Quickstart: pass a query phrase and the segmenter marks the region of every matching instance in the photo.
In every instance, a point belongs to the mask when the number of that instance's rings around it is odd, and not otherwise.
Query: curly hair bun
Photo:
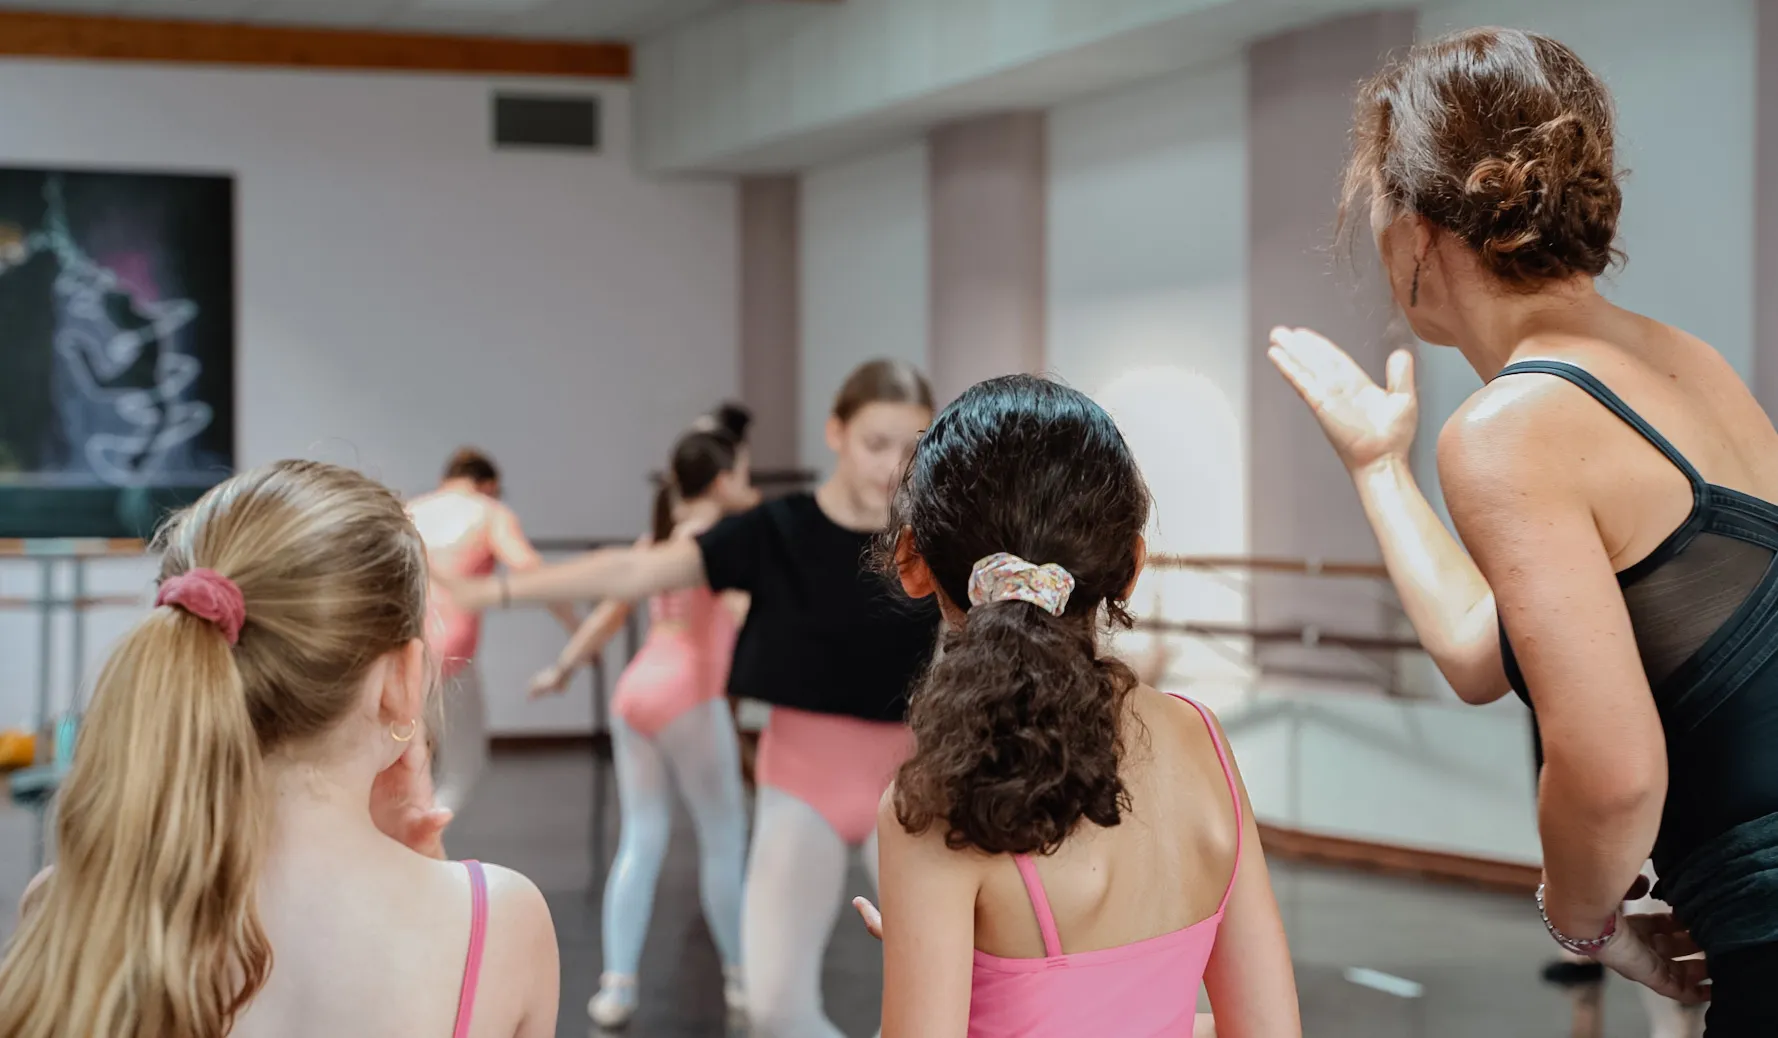
[[[1491,273],[1509,286],[1527,289],[1580,274],[1599,276],[1621,257],[1614,245],[1622,199],[1614,151],[1612,102],[1604,85],[1570,48],[1548,37],[1513,29],[1483,28],[1456,33],[1417,45],[1360,89],[1354,151],[1347,173],[1343,217],[1378,192],[1396,210],[1417,212],[1467,242]]]

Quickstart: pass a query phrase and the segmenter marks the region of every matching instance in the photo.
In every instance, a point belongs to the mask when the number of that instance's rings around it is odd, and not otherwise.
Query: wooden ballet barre
[[[1241,569],[1260,572],[1283,573],[1321,577],[1387,579],[1389,575],[1384,565],[1375,563],[1255,556],[1209,556],[1164,554],[1149,557],[1149,566],[1167,569]]]
[[[635,543],[635,538],[577,538],[567,537],[549,538],[534,538],[532,544],[539,552],[588,552],[610,547],[632,547]]]
[[[1249,638],[1257,642],[1294,643],[1310,647],[1330,646],[1362,651],[1417,651],[1422,649],[1420,642],[1409,638],[1324,631],[1313,626],[1263,628],[1231,623],[1192,621],[1178,621],[1138,618],[1136,625],[1138,629],[1169,633],[1203,636]]]
[[[39,610],[45,608],[73,608],[79,610],[98,607],[136,607],[147,605],[144,595],[101,595],[51,599],[17,596],[0,596],[0,611],[11,610]]]
[[[126,538],[54,538],[38,539],[0,538],[0,557],[41,558],[80,558],[137,556],[145,553],[146,545],[143,540]]]
[[[750,481],[755,487],[770,488],[779,488],[788,487],[794,489],[809,486],[817,482],[819,475],[812,469],[755,469],[750,474]],[[650,485],[659,486],[667,479],[666,474],[660,471],[654,471],[649,474]]]

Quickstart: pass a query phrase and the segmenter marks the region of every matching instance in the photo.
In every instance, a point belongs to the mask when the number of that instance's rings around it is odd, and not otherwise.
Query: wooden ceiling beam
[[[586,42],[365,31],[0,11],[0,56],[62,59],[211,65],[628,79],[631,72],[631,47],[621,42]]]

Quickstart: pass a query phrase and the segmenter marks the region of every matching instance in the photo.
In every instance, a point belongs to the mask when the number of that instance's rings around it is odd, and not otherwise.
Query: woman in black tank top
[[[1375,385],[1342,351],[1310,331],[1276,330],[1270,356],[1310,405],[1354,478],[1404,606],[1424,645],[1462,699],[1482,704],[1515,690],[1535,711],[1542,733],[1539,811],[1546,885],[1538,894],[1556,940],[1680,1002],[1710,1001],[1710,1038],[1778,1034],[1778,869],[1778,505],[1712,481],[1613,388],[1659,416],[1724,482],[1778,489],[1778,433],[1720,357],[1695,338],[1607,303],[1593,283],[1612,263],[1619,204],[1610,97],[1571,50],[1545,36],[1483,28],[1420,44],[1362,89],[1343,216],[1368,210],[1395,300],[1421,340],[1457,347],[1488,382],[1447,424],[1439,444],[1440,475],[1451,517],[1474,559],[1447,531],[1414,483],[1406,458],[1417,418],[1409,353],[1391,357],[1386,388]],[[1624,917],[1623,898],[1651,857],[1676,917]]]

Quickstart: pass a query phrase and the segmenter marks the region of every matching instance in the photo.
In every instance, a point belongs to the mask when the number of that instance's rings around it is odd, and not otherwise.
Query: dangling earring
[[[1421,261],[1417,260],[1412,282],[1410,296],[1410,308],[1417,306],[1418,290],[1421,272]]]
[[[406,726],[406,734],[401,734],[398,730],[400,726],[393,723],[390,727],[390,735],[393,740],[399,743],[406,743],[411,741],[417,733],[417,721],[409,721]]]

